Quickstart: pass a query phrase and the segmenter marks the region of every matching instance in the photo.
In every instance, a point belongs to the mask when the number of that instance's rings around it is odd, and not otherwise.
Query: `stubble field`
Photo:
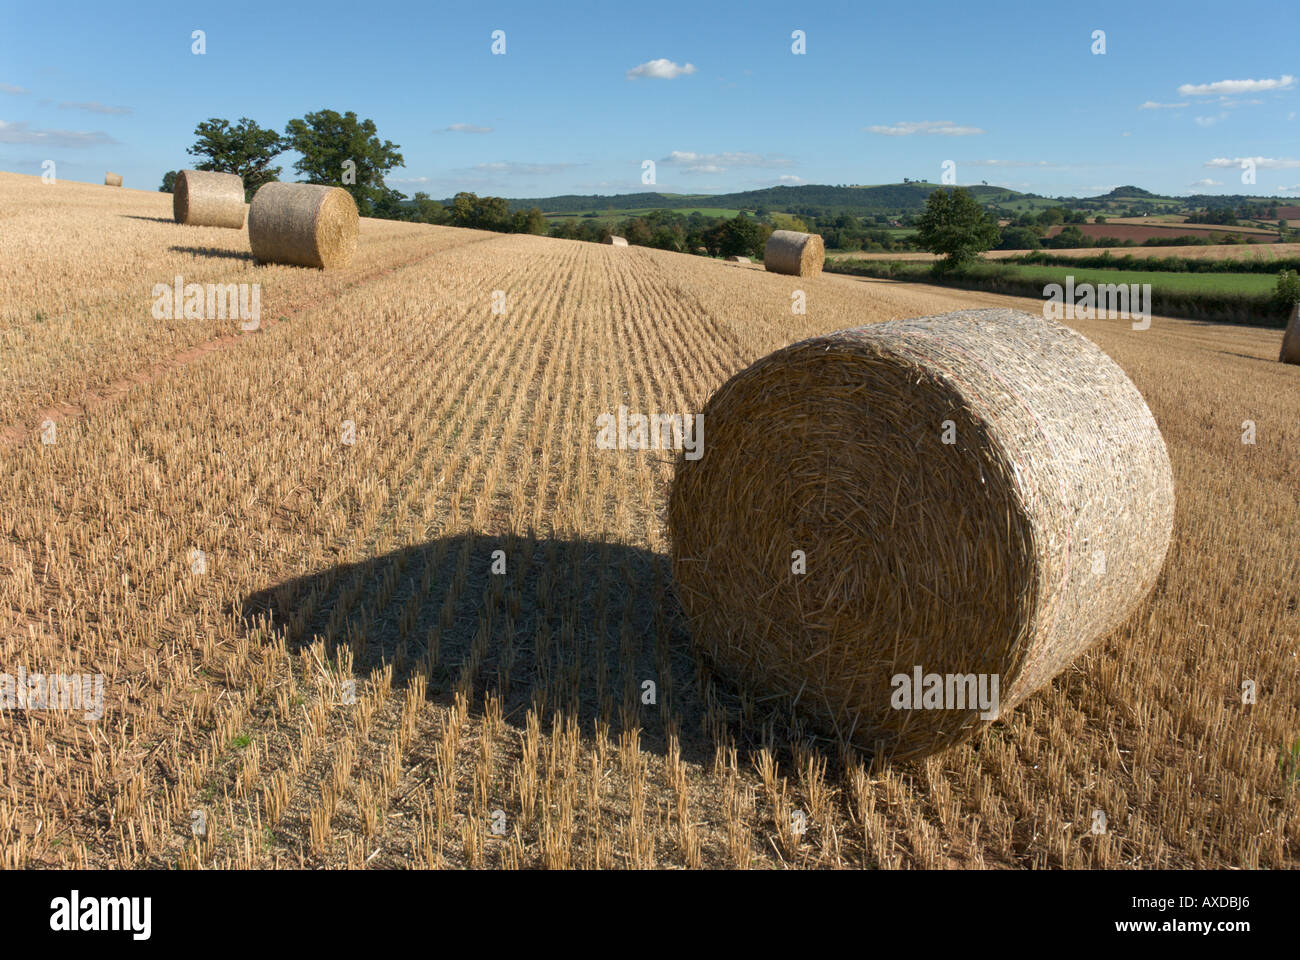
[[[672,591],[664,518],[672,452],[597,449],[597,416],[619,410],[693,413],[729,375],[792,340],[849,326],[982,305],[1041,309],[1041,302],[830,275],[804,280],[662,251],[364,220],[357,260],[338,273],[252,265],[245,232],[175,226],[169,196],[0,175],[0,672],[104,674],[104,717],[68,711],[0,710],[0,866],[251,867],[1296,867],[1297,773],[1281,757],[1300,737],[1300,562],[1297,558],[1300,369],[1276,363],[1280,332],[1158,318],[1143,332],[1117,320],[1073,324],[1119,362],[1146,397],[1168,443],[1178,495],[1174,541],[1158,587],[1122,628],[976,741],[917,764],[873,763],[805,730],[783,702],[755,700],[697,659]],[[261,330],[244,334],[235,320],[154,320],[152,289],[179,274],[188,282],[261,283]],[[792,290],[806,291],[807,314],[791,314]],[[42,443],[43,421],[56,422],[55,443]]]

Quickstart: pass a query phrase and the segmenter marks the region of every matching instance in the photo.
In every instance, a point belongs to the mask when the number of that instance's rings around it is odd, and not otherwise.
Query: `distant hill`
[[[540,198],[509,199],[511,210],[539,207],[546,214],[575,213],[609,210],[683,209],[702,207],[752,210],[762,207],[797,214],[801,209],[854,215],[919,212],[924,208],[926,199],[940,184],[921,182],[869,186],[840,186],[818,185],[783,186],[728,194],[690,195],[646,192],[616,195],[568,195]],[[1033,196],[1002,187],[977,185],[966,188],[981,202],[989,204]]]
[[[816,185],[782,186],[725,194],[687,194],[644,192],[609,195],[565,195],[537,198],[509,198],[511,211],[538,207],[547,215],[603,214],[618,215],[660,209],[687,209],[700,208],[753,211],[764,208],[775,213],[864,216],[917,214],[923,210],[928,196],[943,185],[929,182],[913,181],[895,184],[852,186]],[[1218,195],[1164,196],[1129,184],[1095,197],[1049,197],[998,186],[981,184],[962,186],[986,207],[1004,206],[1009,213],[1035,212],[1057,204],[1105,213],[1128,206],[1156,211],[1169,207],[1215,208],[1238,207],[1247,203],[1277,204],[1280,198],[1244,195]]]

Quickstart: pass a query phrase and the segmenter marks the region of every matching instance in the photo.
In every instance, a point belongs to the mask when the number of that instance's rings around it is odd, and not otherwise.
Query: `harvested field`
[[[793,278],[675,253],[363,219],[353,263],[332,273],[253,264],[244,233],[173,224],[169,195],[0,174],[0,429],[0,671],[103,674],[103,719],[57,710],[0,711],[0,866],[625,867],[1300,867],[1296,779],[1278,761],[1300,734],[1300,563],[1294,540],[1300,443],[1300,368],[1277,363],[1282,332],[1156,318],[1145,332],[1119,320],[1072,323],[1120,365],[1144,396],[1168,444],[1177,496],[1173,545],[1153,593],[1119,629],[979,737],[920,763],[873,764],[810,735],[784,702],[762,700],[716,676],[696,655],[673,591],[665,518],[672,452],[597,447],[597,417],[620,410],[692,413],[732,374],[791,341],[862,324],[990,305],[1040,311],[1042,302],[831,275]],[[234,320],[154,320],[150,289],[180,273],[188,283],[261,283],[262,329],[246,334]],[[807,313],[790,313],[794,285],[806,292]],[[1092,835],[1093,811],[1105,811],[1108,832]],[[44,419],[56,421],[56,442],[41,442]],[[1242,704],[1243,681],[1255,683],[1257,703]]]
[[[1216,234],[1221,236],[1226,233],[1240,233],[1247,243],[1265,242],[1271,243],[1277,240],[1277,232],[1256,230],[1252,228],[1178,224],[1159,225],[1113,224],[1108,222],[1103,224],[1090,223],[1077,225],[1083,236],[1093,238],[1111,238],[1119,240],[1131,240],[1139,242],[1152,239],[1160,239],[1186,236],[1199,237],[1209,237]],[[1054,237],[1065,229],[1063,224],[1047,228],[1046,237]]]

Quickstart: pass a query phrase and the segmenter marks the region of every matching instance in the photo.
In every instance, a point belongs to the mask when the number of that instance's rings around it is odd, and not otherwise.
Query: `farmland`
[[[1085,236],[1093,239],[1108,238],[1116,240],[1141,242],[1150,240],[1185,236],[1206,237],[1228,233],[1240,233],[1246,242],[1274,242],[1277,238],[1277,232],[1237,227],[1222,227],[1205,225],[1161,224],[1145,225],[1130,223],[1113,224],[1108,222],[1100,224],[1092,223],[1081,224],[1076,227]],[[1046,236],[1051,237],[1061,232],[1065,227],[1058,225],[1047,229]]]
[[[1244,244],[1129,246],[1111,248],[1116,256],[1153,257],[1172,257],[1202,259],[1230,259],[1263,260],[1287,259],[1300,256],[1300,243],[1272,243],[1268,244]],[[853,251],[834,251],[834,257],[847,259],[933,262],[941,257],[927,252]],[[1105,247],[1093,248],[1067,248],[1050,250],[1052,256],[1082,258],[1096,256]],[[1021,257],[1033,252],[1029,250],[990,250],[981,255],[987,259],[1001,259]]]
[[[793,340],[854,325],[985,305],[1041,310],[1041,301],[834,275],[798,279],[657,250],[363,219],[357,259],[337,273],[253,264],[244,232],[174,225],[168,195],[0,174],[0,445],[0,670],[104,674],[105,712],[98,722],[67,711],[0,711],[0,866],[263,867],[1300,867],[1299,777],[1283,753],[1300,738],[1300,562],[1294,541],[1300,444],[1300,369],[1275,363],[1281,332],[1157,318],[1145,332],[1111,319],[1073,323],[1121,365],[1144,395],[1169,445],[1177,495],[1174,541],[1157,588],[1121,628],[977,740],[922,762],[889,764],[842,751],[794,719],[787,703],[757,700],[698,659],[673,592],[663,511],[674,464],[660,451],[601,450],[595,443],[597,417],[616,410],[695,412],[731,374]],[[253,333],[226,319],[154,319],[150,290],[180,274],[189,283],[260,283],[262,326]],[[790,313],[794,288],[807,293],[807,314]]]
[[[1166,290],[1193,293],[1237,293],[1267,295],[1273,291],[1275,282],[1272,274],[1246,273],[1188,273],[1069,268],[1065,267],[1015,265],[1014,270],[1018,276],[1044,283],[1064,283],[1067,275],[1074,276],[1074,283],[1109,284],[1123,283],[1132,284],[1152,284]]]

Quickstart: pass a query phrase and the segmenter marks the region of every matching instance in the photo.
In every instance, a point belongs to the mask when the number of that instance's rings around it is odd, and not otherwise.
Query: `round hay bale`
[[[767,241],[764,253],[764,264],[767,271],[796,276],[816,276],[821,274],[824,261],[824,243],[821,235],[784,230],[775,230]]]
[[[727,258],[729,262],[740,263],[750,263],[751,261],[749,257],[738,255],[734,255]]]
[[[176,175],[173,192],[173,213],[175,221],[182,224],[242,229],[245,217],[244,186],[241,178],[236,174],[191,170],[183,170]]]
[[[1284,333],[1280,355],[1280,362],[1300,365],[1300,303],[1296,303],[1293,307],[1287,328]]]
[[[1154,585],[1170,542],[1175,492],[1163,438],[1141,395],[1117,364],[1087,339],[1058,323],[1012,310],[978,310],[865,326],[800,342],[762,358],[724,383],[702,410],[709,440],[700,459],[678,459],[668,510],[677,591],[700,647],[719,667],[765,695],[784,696],[832,736],[897,758],[929,753],[967,738],[1050,680],[1089,645],[1119,625]],[[996,696],[981,710],[976,691],[994,692]],[[940,678],[940,699],[931,701],[932,675]]]
[[[700,246],[695,249],[696,254],[707,256],[709,253],[708,247]]]
[[[123,183],[123,177],[119,174],[111,172],[106,172],[104,182],[106,186],[122,187]]]
[[[272,182],[261,186],[254,196],[248,215],[249,242],[256,261],[332,269],[347,266],[355,253],[359,228],[358,212],[352,196],[342,188],[311,184]]]
[[[628,242],[625,237],[611,235],[602,241],[605,245],[620,246],[624,247],[628,246]]]

